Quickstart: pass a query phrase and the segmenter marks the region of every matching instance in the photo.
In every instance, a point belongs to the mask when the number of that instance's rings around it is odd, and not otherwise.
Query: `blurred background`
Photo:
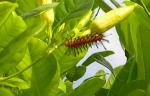
[[[116,31],[115,27],[112,28],[106,32],[104,33],[105,39],[109,40],[109,43],[105,41],[103,41],[104,46],[103,47],[101,43],[98,43],[98,49],[95,44],[94,46],[93,44],[92,48],[89,48],[88,52],[84,58],[79,62],[77,66],[79,66],[81,63],[82,62],[88,57],[92,54],[96,52],[102,51],[106,51],[105,50],[106,47],[106,50],[110,50],[114,52],[114,54],[107,57],[106,58],[110,63],[113,67],[114,68],[120,65],[122,65],[126,63],[126,59],[125,54],[120,43],[118,35]],[[74,82],[74,86],[73,87],[75,88],[79,86],[84,80],[90,77],[95,75],[98,71],[102,69],[103,70],[107,73],[109,73],[106,76],[110,74],[110,71],[105,67],[98,63],[94,62],[95,63],[90,64],[87,68],[86,72],[82,78]],[[115,8],[115,6],[109,1],[111,0],[104,0],[106,3],[110,5],[110,7]],[[103,10],[100,10],[98,14],[99,17],[101,15],[104,14]],[[124,0],[118,0],[121,5],[123,1]],[[94,11],[96,12],[94,13],[96,13],[98,9]],[[105,45],[105,48],[104,47]]]

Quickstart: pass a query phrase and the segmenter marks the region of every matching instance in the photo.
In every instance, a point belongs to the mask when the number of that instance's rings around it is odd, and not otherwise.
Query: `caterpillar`
[[[97,48],[98,48],[97,42],[99,42],[97,41],[101,42],[101,40],[109,41],[103,38],[105,36],[102,34],[95,33],[97,34],[93,34],[78,38],[76,38],[72,40],[65,41],[64,45],[70,49],[74,49],[74,54],[76,57],[76,53],[79,54],[79,51],[82,51],[83,48],[86,49],[94,43],[95,43]],[[80,50],[78,50],[79,48]]]

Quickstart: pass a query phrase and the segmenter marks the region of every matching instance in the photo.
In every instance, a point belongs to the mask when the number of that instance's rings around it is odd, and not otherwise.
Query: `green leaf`
[[[66,92],[66,86],[63,80],[61,78],[59,84],[58,88],[63,91]]]
[[[16,38],[14,38],[16,39],[12,41],[14,42],[10,42],[9,46],[6,47],[0,54],[1,59],[0,62],[2,62],[3,67],[0,67],[0,69],[3,69],[0,71],[7,71],[11,68],[17,67],[16,66],[22,59],[25,54],[27,46],[27,44],[28,42],[35,32],[41,31],[45,25],[42,24],[41,26],[41,24],[35,27],[30,30],[28,28],[28,30],[24,32]],[[19,48],[17,47],[20,46]]]
[[[130,92],[128,96],[149,96],[145,94],[144,90],[138,89],[136,90],[135,90],[131,92]]]
[[[135,80],[136,76],[135,72],[136,73],[137,72],[133,69],[136,69],[136,64],[134,56],[133,58],[132,56],[121,70],[115,79],[115,80],[112,86],[111,87],[110,92],[109,90],[109,95],[107,96],[120,96],[119,93],[121,89],[125,84],[134,80]]]
[[[11,93],[13,92],[10,92],[10,90],[4,88],[0,88],[0,96],[15,96]]]
[[[32,61],[30,55],[29,50],[27,47],[26,53],[21,62],[17,65],[17,69],[20,71],[24,69],[28,66],[32,64]],[[29,69],[27,70],[21,74],[22,79],[30,83],[31,73],[32,73],[32,69]]]
[[[19,90],[22,91],[18,93],[18,96],[32,96],[31,90],[30,89],[27,89],[23,90]]]
[[[57,6],[59,4],[55,2],[51,4],[48,4],[42,5],[38,7],[31,10],[30,11],[23,14],[22,15],[23,18],[28,18],[28,17],[37,15],[41,14],[41,13],[46,11]]]
[[[130,0],[135,2],[138,3],[139,5],[143,6],[143,4],[144,4],[144,6],[148,9],[148,11],[150,11],[150,1],[149,0]],[[142,3],[144,3],[142,4]]]
[[[55,96],[67,96],[63,91],[59,89],[57,95]]]
[[[106,74],[104,70],[100,70],[94,75],[97,77],[98,77],[103,80],[106,80]]]
[[[70,95],[68,94],[72,93],[73,89],[73,82],[69,81],[70,80],[65,80],[66,90],[67,95]]]
[[[113,9],[107,5],[103,0],[93,0],[95,1],[94,4],[94,9],[98,7],[102,8],[105,12],[107,12]]]
[[[37,34],[42,33],[40,35],[42,34],[45,35],[47,34],[45,33],[48,26],[47,22],[40,17],[42,16],[39,15],[37,16],[33,16],[29,18],[26,18],[24,19],[26,23],[28,26],[28,31],[33,29],[34,27],[39,26],[39,28],[42,30],[38,31],[40,30],[35,30],[34,35],[39,35]],[[17,14],[21,15],[26,13],[27,12],[28,12],[33,9],[38,7],[37,2],[37,0],[31,0],[33,1],[25,0],[17,0],[17,2],[19,6],[16,10],[17,12]],[[47,37],[45,36],[40,36],[42,37]]]
[[[150,94],[150,82],[149,84],[146,92],[146,96],[149,96]]]
[[[113,54],[113,52],[111,51],[103,51],[105,52],[100,52],[92,54],[90,57],[89,56],[85,62],[83,62],[83,65],[87,66],[95,61],[100,64],[106,67],[107,68],[114,74],[113,68],[109,62],[105,60],[104,56],[107,56]]]
[[[107,96],[109,90],[107,89],[101,88],[96,92],[95,96]]]
[[[19,6],[16,11],[17,11],[18,14],[21,15],[31,10],[32,9],[36,8],[37,6],[37,0],[27,1],[29,0],[17,0],[17,3]]]
[[[140,1],[141,0],[130,0],[139,4],[141,4]]]
[[[106,56],[112,55],[115,53],[112,51],[107,50],[107,51],[98,52],[104,57],[108,57]]]
[[[117,30],[118,28],[118,33],[125,47],[129,53],[131,55],[135,55],[137,64],[137,67],[138,79],[150,79],[150,72],[149,70],[150,66],[149,62],[150,62],[149,56],[150,57],[149,51],[150,47],[149,45],[150,45],[149,39],[150,31],[149,25],[150,19],[146,13],[145,12],[143,8],[139,6],[138,5],[135,9],[133,14],[131,14],[131,16],[120,24],[118,25]]]
[[[32,67],[32,75],[31,90],[32,96],[56,96],[59,83],[59,70],[57,64],[57,62],[54,56],[52,55],[54,54],[50,54],[50,55],[39,62]]]
[[[145,93],[148,87],[149,83],[149,81],[143,80],[138,80],[136,81],[135,81],[125,84],[121,89],[118,96],[121,96],[119,95],[123,96],[127,96],[129,94],[133,94],[132,92],[135,92],[134,94],[137,94],[137,93],[142,95],[134,95],[136,96],[145,96]],[[129,95],[132,96],[133,96],[133,95]],[[136,92],[134,91],[136,90]]]
[[[25,81],[19,78],[12,78],[6,81],[0,82],[0,85],[3,86],[11,88],[15,88],[24,89],[28,89],[29,88],[29,84]]]
[[[87,13],[92,7],[94,3],[94,0],[87,0],[89,1],[85,0],[80,1],[82,0],[74,0],[76,1],[72,0],[65,0],[61,2],[60,5],[57,6],[55,10],[56,14],[55,17],[56,15],[56,19],[55,24],[59,23],[57,22],[62,22],[60,23],[61,25],[63,21],[65,21],[69,20],[73,18],[77,18],[82,16],[86,14],[84,13]]]
[[[3,1],[14,2],[16,2],[16,0],[0,0]]]
[[[19,70],[22,70],[28,66],[30,66],[31,63],[36,61],[41,58],[46,51],[47,47],[47,44],[41,40],[37,38],[33,37],[32,37],[29,42],[28,44],[28,48],[27,52],[25,56],[21,62],[21,64],[17,65],[20,67],[16,67],[21,69]],[[31,88],[30,89],[22,90],[21,91],[19,94],[19,96],[35,96],[33,95],[37,96],[36,95]],[[30,84],[30,82],[31,78],[34,78],[29,75],[31,75],[31,71],[34,71],[30,69],[29,71],[29,69],[27,70],[21,75],[25,76],[23,77],[28,79],[24,79]],[[43,61],[38,62],[43,64],[43,67],[46,65],[41,62]],[[43,85],[41,84],[45,82],[43,80],[43,82],[41,81],[42,83],[39,84]],[[35,87],[38,86],[37,84]],[[51,68],[49,67],[47,67],[47,68]],[[46,70],[46,69],[45,67],[45,72]],[[33,80],[31,81],[32,83],[33,81]],[[49,58],[44,58],[47,59]],[[55,59],[54,60],[55,62]],[[33,89],[33,86],[32,87]]]
[[[110,89],[113,84],[115,80],[115,76],[114,78],[113,74],[111,74],[108,79],[104,87],[104,88],[109,89]],[[114,69],[115,75],[118,75],[120,71],[123,67],[123,65],[122,65],[120,66],[119,66],[115,68]]]
[[[88,79],[81,84],[80,86],[75,89],[74,90],[71,94],[70,96],[92,96],[101,88],[102,88],[105,83],[105,81],[100,79],[97,77],[93,77],[89,79]]]
[[[82,77],[86,71],[86,66],[80,66],[72,68],[69,70],[68,71],[66,75],[67,79],[71,81],[75,81]]]
[[[73,0],[65,0],[65,2],[66,6],[67,4],[66,9],[68,8],[71,9],[66,11],[70,12],[66,19],[75,18],[82,16],[89,11],[92,7],[94,3],[94,0],[87,0],[89,1],[85,0],[80,1],[82,0],[77,0],[73,2],[75,3],[71,5],[71,2],[72,4]]]
[[[0,16],[1,14],[0,21],[0,71],[1,73],[4,72],[8,71],[9,69],[14,67],[20,62],[24,55],[26,50],[26,44],[25,46],[24,42],[20,42],[22,43],[21,45],[19,40],[18,42],[19,39],[16,39],[25,31],[26,27],[26,26],[24,22],[21,17],[17,16],[17,15],[14,11],[16,6],[17,5],[12,3],[6,2],[0,2],[0,9],[1,11]]]
[[[31,64],[33,64],[31,63],[37,60],[43,56],[43,55],[46,51],[47,47],[47,44],[41,40],[37,38],[32,37],[29,42],[28,44],[28,48],[27,52],[25,56],[21,62],[18,66],[17,69],[18,67],[21,71],[22,70]],[[31,70],[32,72],[31,68],[29,71],[29,69],[25,71],[22,75],[24,76],[25,80],[27,80],[27,83],[28,81],[30,85],[31,81],[30,83],[31,75]],[[27,93],[30,93],[31,96],[30,88],[28,92],[27,91],[26,89],[25,93],[23,89],[23,93],[19,95],[23,96],[21,95],[26,96],[28,94],[28,96],[30,95]]]
[[[31,65],[32,63],[33,62],[34,62],[40,58],[42,57],[40,56],[44,56],[43,55],[46,51],[47,48],[47,44],[41,40],[37,38],[32,37],[29,42],[28,44],[28,48],[25,55],[23,59],[19,64],[17,67],[17,69],[21,71],[22,70]],[[27,70],[21,74],[22,78],[28,82],[30,85],[30,81],[32,70],[33,69],[29,69]]]
[[[115,54],[111,51],[104,51],[102,52],[98,52],[93,54],[89,57],[87,59],[83,64],[83,65],[87,66],[95,61],[94,58],[99,54],[100,54],[104,57],[106,57],[110,55]]]
[[[109,69],[114,76],[115,76],[115,74],[113,68],[110,63],[106,60],[105,59],[103,56],[99,55],[100,56],[96,56],[94,59],[96,62],[104,66]]]
[[[31,38],[28,44],[28,46],[30,54],[31,60],[34,61],[38,60],[43,54],[45,54],[46,51],[48,46],[47,45],[46,43],[41,40],[37,38],[33,38],[35,37]]]
[[[17,4],[8,2],[0,2],[0,10],[1,12],[0,17],[1,15],[0,20],[0,26],[4,25],[3,24],[4,22],[5,24],[5,22],[9,16],[10,14],[11,16],[12,11],[14,11],[17,6]],[[5,8],[5,12],[4,10]]]

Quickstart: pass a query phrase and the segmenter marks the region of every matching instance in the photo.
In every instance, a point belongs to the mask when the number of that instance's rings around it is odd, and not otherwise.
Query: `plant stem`
[[[15,73],[16,74],[9,75],[11,76],[1,78],[0,81],[5,81],[12,78],[17,76],[18,75],[22,73],[30,68],[42,59],[44,59],[42,58],[46,56],[43,56],[37,60],[30,65],[25,68],[24,69],[20,71]]]
[[[37,60],[30,65],[25,68],[24,69],[19,71],[20,72],[16,72],[16,73],[11,75],[7,77],[0,78],[0,82],[5,81],[12,78],[17,76],[17,75],[21,74],[25,71],[32,67],[32,66],[36,64],[41,60],[46,57],[56,49],[56,47],[52,49],[49,49],[45,52],[47,53],[42,56]]]
[[[114,0],[110,0],[117,8],[120,7],[121,7],[119,3],[118,2]]]
[[[150,17],[150,13],[146,6],[142,0],[140,0],[141,3],[148,16]]]
[[[0,81],[5,81],[12,78],[17,76],[18,75],[22,73],[30,68],[42,59],[43,58],[40,58],[33,63],[22,70],[18,72],[16,72],[16,73],[11,75],[7,77],[0,78]]]
[[[94,20],[96,18],[99,13],[100,9],[100,7],[99,7],[94,17]]]

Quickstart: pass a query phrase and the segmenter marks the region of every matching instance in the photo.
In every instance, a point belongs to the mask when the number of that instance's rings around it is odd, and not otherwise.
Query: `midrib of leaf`
[[[142,43],[141,38],[142,40],[141,36],[141,32],[136,32],[138,31],[140,27],[140,23],[136,24],[138,25],[133,25],[138,27],[134,28],[137,29],[133,31],[137,33],[132,33],[133,29],[132,31],[133,27],[134,26],[129,25],[128,28],[129,26],[129,31],[131,34],[132,41],[135,42],[133,44],[133,48],[135,51],[137,64],[138,70],[138,79],[144,79],[145,77],[145,65],[144,67],[145,64],[144,59],[143,55],[144,57],[143,53],[144,55],[143,51],[144,52],[142,48],[142,44],[141,41]],[[135,13],[133,13],[133,17],[137,19],[138,19]],[[138,49],[140,49],[141,52],[140,53],[140,55],[138,51],[139,51]],[[137,35],[137,37],[133,37],[135,36],[133,35]],[[128,47],[129,45],[131,43],[128,43]],[[139,58],[139,54],[140,56],[140,61]],[[136,40],[134,39],[136,38]]]
[[[142,41],[141,40],[143,39],[141,38],[141,32],[139,32],[139,38],[141,39],[139,40],[140,48],[141,49],[141,56],[140,57],[141,57],[141,60],[144,63],[140,64],[140,62],[138,62],[139,64],[138,65],[141,70],[139,70],[140,72],[139,73],[141,73],[141,74],[137,74],[140,75],[140,80],[141,78],[145,79],[145,66],[144,65],[145,65],[144,56],[143,54],[144,54],[144,52],[142,47],[142,43],[141,43]],[[137,59],[139,59],[137,58]],[[141,71],[143,71],[141,72]],[[138,60],[137,61],[138,61]],[[142,66],[141,65],[142,65]],[[141,68],[142,68],[142,69]],[[144,74],[143,74],[144,73]],[[139,77],[139,76],[138,77]],[[142,76],[142,77],[141,77]]]
[[[12,4],[12,6],[7,14],[1,22],[0,25],[0,27],[4,24],[7,19],[11,14],[11,13],[17,6],[17,4]],[[5,10],[4,9],[4,11],[5,11]]]

